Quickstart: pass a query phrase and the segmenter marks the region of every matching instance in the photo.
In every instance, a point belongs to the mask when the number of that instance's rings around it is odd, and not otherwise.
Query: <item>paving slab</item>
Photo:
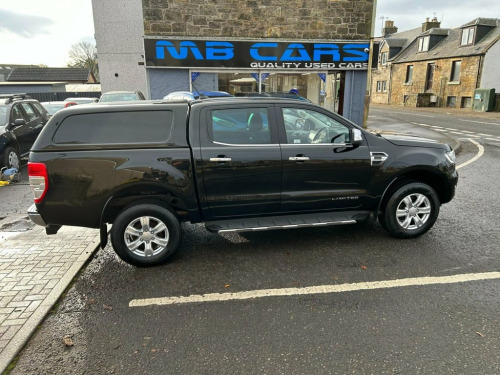
[[[37,226],[30,228],[29,224],[23,225],[21,217],[4,231],[0,232],[0,374],[4,371],[22,348],[82,267],[99,246],[99,229],[93,229],[73,227],[64,227],[55,235],[49,236],[45,234],[45,229]]]

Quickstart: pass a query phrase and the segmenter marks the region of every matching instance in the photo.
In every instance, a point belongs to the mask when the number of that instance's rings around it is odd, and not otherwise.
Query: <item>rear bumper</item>
[[[32,204],[27,211],[28,216],[32,222],[33,222],[37,225],[44,226],[42,227],[47,227],[47,225],[43,218],[42,217],[38,212],[35,204]]]

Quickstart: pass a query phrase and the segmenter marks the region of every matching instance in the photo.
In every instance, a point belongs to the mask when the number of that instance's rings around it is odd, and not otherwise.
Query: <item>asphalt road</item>
[[[497,187],[500,174],[500,142],[497,125],[479,124],[460,120],[475,120],[470,116],[432,114],[422,122],[424,112],[401,109],[393,112],[376,108],[371,111],[370,124],[389,131],[402,128],[417,135],[460,138],[462,146],[456,165],[471,161],[484,148],[483,156],[459,169],[460,178],[456,198],[442,207],[438,222],[429,233],[415,240],[398,240],[391,237],[377,224],[224,235],[209,234],[202,226],[185,224],[181,249],[172,263],[149,269],[138,269],[121,262],[108,247],[99,251],[23,351],[12,374],[345,374],[499,374],[500,365],[500,279],[420,285],[426,276],[437,282],[447,276],[475,274],[500,271],[500,236],[497,226],[500,204]],[[280,293],[286,288],[341,286],[354,283],[351,290],[341,289],[336,292],[298,295],[293,288],[289,294],[250,299],[130,307],[131,300],[199,295],[210,293],[234,293],[267,289]],[[386,281],[393,286],[368,290],[364,282]],[[74,347],[66,348],[61,342],[66,334],[73,334]],[[398,286],[397,279],[416,278],[410,286]],[[429,126],[448,127],[462,134],[432,130]],[[493,117],[476,120],[500,124]]]

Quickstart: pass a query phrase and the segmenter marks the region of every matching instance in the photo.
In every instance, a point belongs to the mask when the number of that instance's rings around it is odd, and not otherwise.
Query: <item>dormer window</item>
[[[473,27],[469,28],[466,28],[462,30],[461,46],[463,46],[472,45],[474,42],[475,28]]]
[[[418,39],[418,52],[424,52],[429,50],[429,48],[430,36],[426,36]]]
[[[383,52],[381,55],[381,65],[387,65],[388,52],[387,54],[387,52]]]

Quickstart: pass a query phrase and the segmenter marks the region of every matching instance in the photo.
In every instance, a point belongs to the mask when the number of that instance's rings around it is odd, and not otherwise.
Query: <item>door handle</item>
[[[208,159],[212,162],[228,162],[232,161],[232,159],[227,157],[217,157],[213,158]]]
[[[292,161],[308,161],[310,160],[309,157],[305,156],[297,156],[293,157],[289,157],[289,160]]]

